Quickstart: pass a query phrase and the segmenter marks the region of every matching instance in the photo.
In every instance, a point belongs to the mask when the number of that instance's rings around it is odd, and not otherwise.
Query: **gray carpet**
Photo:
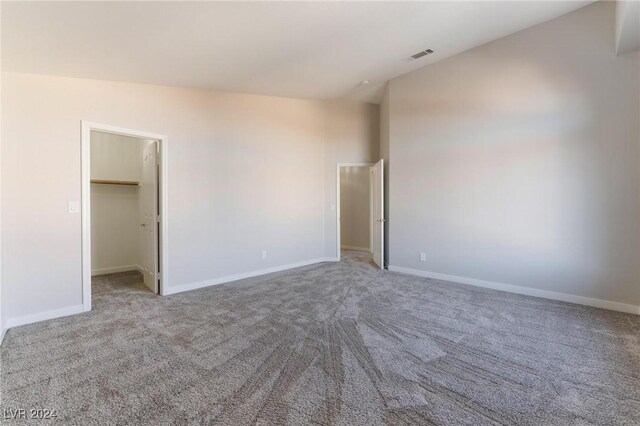
[[[239,424],[395,425],[412,424],[491,425],[640,424],[640,317],[376,270],[365,255],[350,253],[344,262],[321,264],[163,298],[148,293],[137,274],[122,274],[100,277],[94,281],[94,310],[90,313],[12,329],[0,350],[2,409],[45,408],[58,410],[55,423],[84,425],[135,424]]]

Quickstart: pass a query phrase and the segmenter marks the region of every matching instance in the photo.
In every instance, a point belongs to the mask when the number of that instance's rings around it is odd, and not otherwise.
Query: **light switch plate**
[[[68,212],[71,213],[78,213],[79,211],[79,202],[77,201],[69,201],[68,204]]]

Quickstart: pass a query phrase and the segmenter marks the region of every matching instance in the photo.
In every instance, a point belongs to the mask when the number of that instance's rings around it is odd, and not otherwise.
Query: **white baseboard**
[[[0,332],[0,346],[1,346],[5,336],[7,332],[7,329],[1,329]]]
[[[128,265],[126,266],[119,266],[106,268],[96,269],[92,270],[91,275],[92,276],[102,275],[122,272],[135,271],[140,271],[143,269],[137,265]]]
[[[339,261],[334,257],[326,257],[285,265],[245,273],[228,276],[215,279],[182,285],[174,288],[168,288],[163,295],[177,294],[183,292],[248,278],[291,269],[324,262]],[[7,319],[5,329],[0,332],[0,345],[6,333],[10,328],[81,313],[85,311],[83,304],[69,307],[53,310]],[[139,266],[136,265],[126,270],[141,270]]]
[[[389,271],[459,283],[524,295],[572,303],[616,311],[640,315],[640,306],[611,301],[580,296],[527,287],[518,286],[457,276],[438,273],[409,268],[394,266],[389,265]]]
[[[340,247],[343,250],[347,250],[365,252],[370,252],[370,249],[367,247],[362,247],[354,246],[344,245]]]
[[[258,276],[287,270],[310,265],[325,262],[337,261],[339,259],[332,257],[326,257],[284,265],[238,274],[226,276],[218,278],[191,283],[184,284],[174,287],[167,288],[163,293],[163,295],[170,295],[203,288],[216,285],[254,277]]]
[[[84,312],[84,307],[82,304],[54,310],[53,310],[7,319],[5,327],[7,330],[14,327],[30,324],[38,322],[72,315]]]

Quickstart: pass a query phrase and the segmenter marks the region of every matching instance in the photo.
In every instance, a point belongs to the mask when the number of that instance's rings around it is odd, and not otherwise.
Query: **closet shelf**
[[[94,184],[118,185],[133,186],[140,186],[139,182],[135,181],[131,181],[111,180],[105,180],[91,179],[91,183]]]

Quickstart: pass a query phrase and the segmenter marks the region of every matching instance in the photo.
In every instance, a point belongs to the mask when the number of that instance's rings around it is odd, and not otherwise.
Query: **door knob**
[[[377,222],[382,223],[382,222],[386,222],[386,219],[378,219]]]
[[[146,224],[143,223],[143,224],[138,225],[141,227],[146,227]]]

